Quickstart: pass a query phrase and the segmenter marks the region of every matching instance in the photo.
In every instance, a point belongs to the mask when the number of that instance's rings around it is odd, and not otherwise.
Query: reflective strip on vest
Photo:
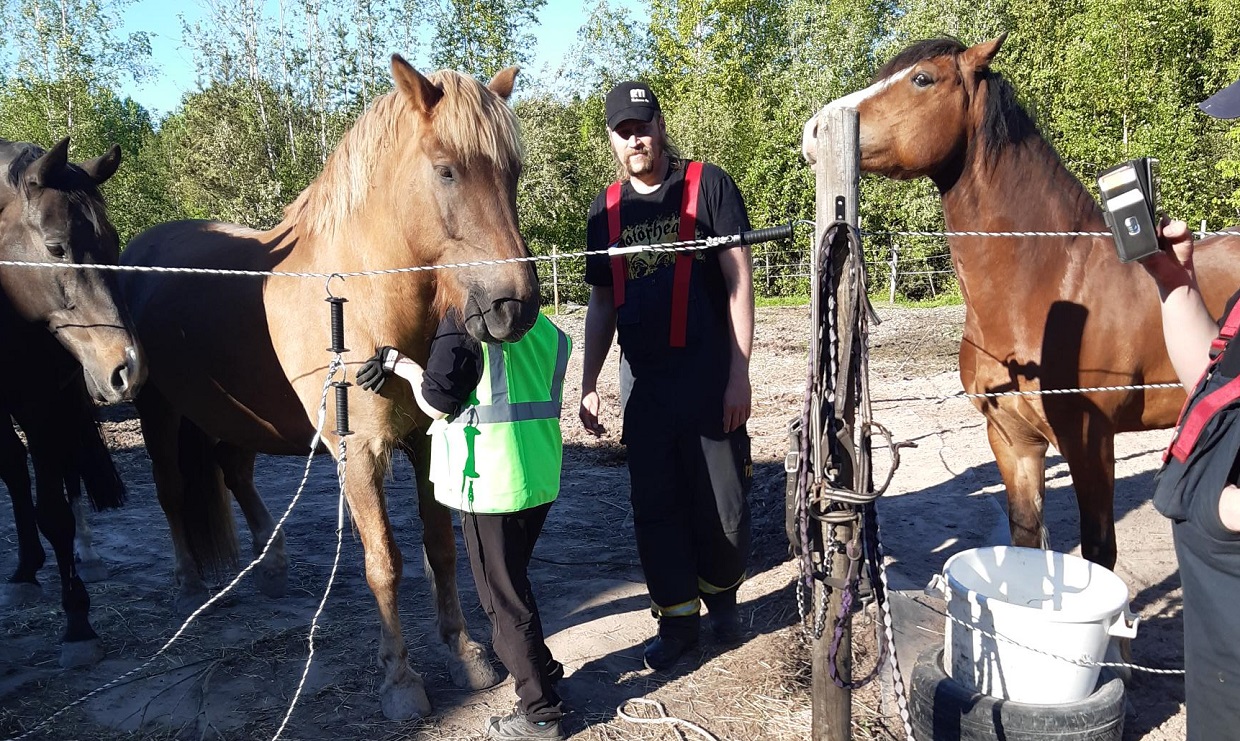
[[[472,407],[476,414],[475,418],[477,422],[485,424],[525,421],[529,420],[559,418],[562,408],[562,390],[570,353],[569,339],[565,333],[559,332],[556,364],[548,401],[509,403],[507,376],[501,344],[488,342],[488,364],[492,396],[490,404]]]

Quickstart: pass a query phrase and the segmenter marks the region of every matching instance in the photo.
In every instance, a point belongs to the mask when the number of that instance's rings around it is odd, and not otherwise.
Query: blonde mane
[[[327,160],[319,176],[285,210],[284,222],[299,221],[313,234],[329,234],[364,201],[370,189],[372,176],[381,158],[393,148],[388,145],[403,135],[423,136],[420,117],[399,90],[395,89],[376,98],[345,135]],[[502,174],[520,169],[522,153],[516,116],[508,105],[477,81],[452,70],[439,70],[426,77],[445,94],[431,110],[430,132],[446,150],[467,167],[477,158],[493,162]]]

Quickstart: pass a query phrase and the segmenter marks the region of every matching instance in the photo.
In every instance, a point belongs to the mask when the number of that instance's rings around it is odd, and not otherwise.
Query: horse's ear
[[[1005,32],[997,38],[977,44],[967,49],[961,54],[962,66],[969,69],[977,70],[988,69],[992,60],[1003,44],[1008,34]]]
[[[33,182],[37,185],[44,186],[51,182],[57,174],[66,166],[70,139],[66,136],[36,160],[30,167]]]
[[[400,92],[410,98],[416,108],[427,114],[443,96],[443,90],[436,86],[415,69],[398,54],[393,54],[391,60],[391,69],[394,80]]]
[[[516,77],[520,69],[517,65],[503,69],[499,72],[491,79],[487,85],[489,89],[505,101],[507,101],[511,95],[514,87]]]
[[[121,163],[121,151],[118,145],[114,144],[104,154],[94,159],[83,162],[79,165],[97,185],[101,185],[114,175]]]

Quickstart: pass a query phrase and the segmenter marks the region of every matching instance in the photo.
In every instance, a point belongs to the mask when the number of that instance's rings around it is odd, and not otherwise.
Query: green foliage
[[[484,80],[505,67],[527,61],[527,50],[533,46],[533,39],[526,29],[537,22],[537,14],[547,0],[439,0],[431,9],[434,34],[432,45],[432,61],[439,67],[456,69]]]
[[[517,198],[524,236],[536,255],[583,251],[587,206],[615,174],[603,123],[603,95],[620,79],[649,80],[661,98],[672,138],[687,155],[718,163],[736,178],[756,227],[813,218],[814,177],[799,155],[800,126],[825,103],[867,85],[878,67],[912,40],[948,34],[970,43],[1009,33],[994,68],[1009,79],[1071,171],[1092,188],[1096,172],[1123,159],[1149,154],[1160,159],[1164,210],[1217,228],[1240,220],[1240,127],[1205,117],[1195,104],[1240,76],[1240,5],[1229,0],[647,0],[635,10],[615,0],[590,0],[587,19],[560,67],[545,81],[521,75],[514,107],[521,122],[527,159]],[[125,238],[155,222],[187,216],[224,219],[260,227],[275,224],[287,203],[316,176],[340,136],[374,97],[390,88],[389,54],[399,51],[419,68],[452,67],[485,80],[503,67],[527,61],[543,0],[283,0],[278,6],[246,0],[212,0],[206,20],[184,30],[184,43],[194,52],[199,84],[162,121],[114,92],[122,79],[150,74],[150,49],[144,34],[121,35],[117,18],[128,0],[0,0],[0,16],[9,31],[0,43],[0,135],[48,145],[71,134],[74,159],[94,157],[115,141],[125,154],[122,169],[106,188],[115,222]],[[861,226],[868,233],[869,277],[873,294],[889,298],[892,255],[896,255],[896,301],[950,301],[954,293],[947,245],[941,238],[892,236],[886,232],[942,230],[940,197],[928,181],[900,182],[868,177],[862,181]],[[761,245],[754,251],[758,293],[800,300],[807,288],[809,229],[799,228],[797,241]],[[582,259],[539,264],[545,300],[585,302]]]

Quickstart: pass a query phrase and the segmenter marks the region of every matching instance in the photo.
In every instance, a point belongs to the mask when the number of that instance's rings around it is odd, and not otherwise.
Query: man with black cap
[[[753,332],[752,258],[746,246],[675,252],[638,250],[610,255],[607,248],[649,245],[740,233],[750,228],[744,202],[733,179],[718,166],[684,160],[669,140],[659,101],[648,85],[628,80],[608,92],[605,105],[607,130],[619,180],[598,195],[588,213],[586,278],[592,290],[586,319],[580,418],[588,432],[603,434],[596,381],[617,329],[621,351],[622,442],[627,447],[636,540],[659,633],[644,649],[644,661],[651,670],[667,670],[699,642],[699,613],[704,602],[716,640],[730,644],[742,639],[736,592],[744,578],[750,545],[748,494],[753,473],[745,424],[750,415],[749,359]]]
[[[1240,342],[1230,342],[1240,327],[1240,291],[1229,300],[1221,330],[1203,300],[1193,262],[1194,237],[1184,222],[1163,220],[1160,241],[1163,250],[1141,262],[1159,287],[1165,343],[1177,374],[1190,396],[1156,481],[1154,506],[1171,520],[1183,593],[1183,603],[1187,737],[1190,741],[1237,738],[1240,733],[1240,459],[1240,348]],[[1217,118],[1240,119],[1240,80],[1200,104],[1202,111]]]

